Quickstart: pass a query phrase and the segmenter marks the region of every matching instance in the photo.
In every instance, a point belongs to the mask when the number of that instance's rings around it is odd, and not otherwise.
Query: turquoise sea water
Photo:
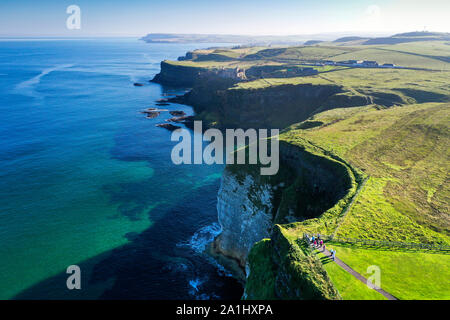
[[[215,203],[222,166],[193,165],[174,166],[170,160],[170,152],[175,142],[170,142],[170,132],[154,126],[172,116],[163,112],[158,119],[147,119],[138,111],[154,106],[156,100],[174,93],[181,93],[182,89],[166,88],[148,82],[159,70],[160,60],[174,59],[189,50],[206,45],[147,44],[136,39],[95,39],[89,40],[27,41],[0,41],[0,282],[0,299],[23,298],[119,298],[157,299],[184,298],[192,299],[240,297],[242,288],[222,268],[200,251],[218,231]],[[82,269],[82,289],[77,291],[66,290],[66,268],[74,263]],[[168,109],[192,113],[190,106],[170,105]],[[133,87],[134,82],[146,83],[144,87]]]

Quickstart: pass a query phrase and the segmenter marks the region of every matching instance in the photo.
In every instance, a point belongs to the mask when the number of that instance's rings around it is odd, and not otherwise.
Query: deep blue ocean
[[[155,106],[155,100],[183,92],[183,88],[166,88],[148,81],[158,72],[161,59],[174,59],[192,49],[210,46],[212,44],[147,44],[137,39],[44,40],[0,41],[0,299],[75,298],[102,299],[201,299],[240,298],[243,289],[223,268],[202,251],[218,232],[216,198],[223,166],[217,165],[174,165],[169,156],[175,143],[170,141],[170,131],[154,126],[173,116],[164,111],[157,119],[148,119],[139,111]],[[82,290],[68,290],[66,286],[66,268],[70,265],[81,266]],[[189,106],[171,104],[165,108],[193,114]],[[135,81],[145,83],[143,87],[132,86]]]

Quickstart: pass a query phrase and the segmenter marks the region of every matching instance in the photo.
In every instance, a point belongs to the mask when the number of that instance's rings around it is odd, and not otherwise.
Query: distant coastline
[[[390,36],[382,34],[361,34],[357,36],[353,33],[329,33],[309,35],[243,35],[221,34],[188,34],[166,33],[150,33],[140,39],[148,43],[224,43],[246,45],[298,45],[302,44],[309,45],[314,45],[323,42],[334,42],[338,43],[351,41],[360,42],[356,44],[370,45],[375,44],[388,44],[423,41],[435,41],[437,40],[446,41],[450,40],[450,33],[420,31],[422,32],[415,32],[401,33]]]

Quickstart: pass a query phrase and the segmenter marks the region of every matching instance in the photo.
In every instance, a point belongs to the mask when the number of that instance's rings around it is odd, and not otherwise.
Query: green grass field
[[[298,63],[304,61],[331,60],[336,61],[351,60],[377,60],[380,64],[387,63],[393,63],[399,66],[440,70],[450,70],[449,62],[450,56],[450,45],[445,41],[425,41],[421,42],[417,42],[388,45],[364,45],[346,46],[333,44],[328,42],[313,46],[277,47],[272,48],[262,47],[250,47],[233,49],[221,48],[217,49],[199,50],[194,51],[194,59],[181,62],[185,64],[196,63],[203,66],[205,61],[216,62],[214,65],[227,65],[231,60],[248,66],[253,65],[257,65],[269,61],[283,63]]]
[[[384,296],[369,287],[348,273],[322,253],[318,252],[318,257],[320,258],[325,269],[344,300],[387,300]]]
[[[393,63],[399,66],[417,68],[423,68],[439,70],[450,70],[449,64],[439,59],[437,59],[433,56],[422,54],[413,54],[414,52],[403,51],[401,48],[389,48],[383,47],[384,48],[371,47],[369,48],[361,48],[360,50],[349,53],[338,55],[330,58],[335,61],[352,60],[374,60],[381,64],[388,63]]]
[[[372,275],[367,272],[367,268],[372,265],[380,266],[381,275],[381,287],[399,299],[406,300],[420,300],[433,299],[446,300],[450,299],[450,288],[448,280],[450,277],[450,254],[441,254],[418,252],[407,252],[345,247],[333,244],[326,247],[336,249],[337,256],[348,265],[367,278]],[[344,279],[342,275],[335,284]],[[328,272],[327,265],[324,266]]]

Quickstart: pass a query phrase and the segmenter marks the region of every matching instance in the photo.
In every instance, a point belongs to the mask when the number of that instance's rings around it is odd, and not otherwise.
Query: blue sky
[[[330,32],[385,33],[421,30],[450,32],[450,0],[429,0],[425,1],[409,0],[347,0],[303,1],[299,0],[167,0],[41,0],[0,0],[0,36],[7,36],[141,36],[151,32],[174,33],[260,34],[265,35],[292,34],[313,34]],[[81,30],[67,30],[66,25],[67,14],[65,9],[73,3],[81,8]]]

